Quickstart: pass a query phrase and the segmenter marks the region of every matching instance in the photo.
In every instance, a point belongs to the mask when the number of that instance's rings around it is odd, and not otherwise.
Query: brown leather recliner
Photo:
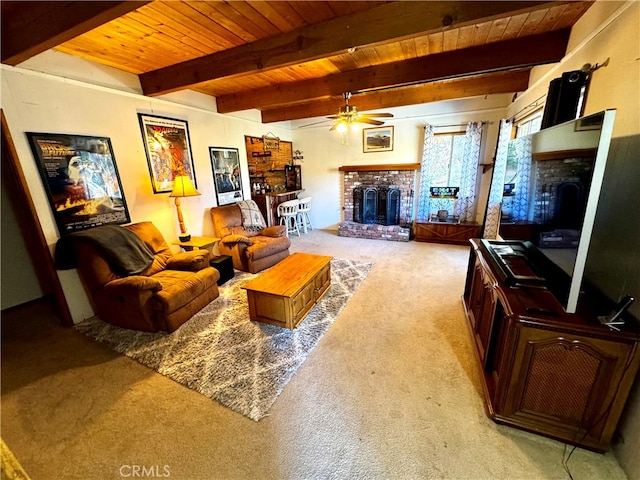
[[[212,207],[210,211],[216,237],[222,238],[217,245],[221,255],[231,255],[235,269],[252,273],[256,273],[274,265],[289,255],[290,240],[285,234],[286,227],[282,225],[267,227],[257,231],[247,230],[243,225],[243,218],[239,206],[235,204],[226,206]]]
[[[137,235],[151,251],[153,257],[151,265],[139,274],[123,276],[115,272],[100,248],[85,239],[73,240],[72,247],[79,273],[97,314],[102,320],[121,327],[150,332],[162,331],[173,332],[204,307],[219,296],[217,282],[220,273],[209,265],[209,253],[206,249],[173,254],[159,230],[149,221],[122,226]]]

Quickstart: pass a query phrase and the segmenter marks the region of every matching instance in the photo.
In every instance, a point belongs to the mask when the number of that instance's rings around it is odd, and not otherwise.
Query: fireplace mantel
[[[357,165],[343,166],[339,167],[339,171],[347,172],[366,171],[384,171],[407,170],[420,170],[420,163],[404,163],[402,164],[391,164],[369,165]]]

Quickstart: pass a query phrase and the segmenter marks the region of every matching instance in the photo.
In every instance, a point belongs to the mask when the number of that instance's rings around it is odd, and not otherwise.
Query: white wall
[[[35,270],[17,221],[16,216],[11,206],[5,184],[7,180],[4,175],[2,179],[1,204],[1,277],[0,286],[1,296],[0,309],[5,309],[43,297],[44,293],[41,287]]]

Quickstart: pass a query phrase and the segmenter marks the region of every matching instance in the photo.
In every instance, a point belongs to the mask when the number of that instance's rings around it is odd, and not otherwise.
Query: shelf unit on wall
[[[285,167],[293,162],[293,149],[292,142],[279,140],[279,150],[273,150],[265,151],[264,141],[262,137],[245,136],[245,144],[251,185],[256,182],[261,183],[268,183],[273,191],[278,187],[285,188]]]

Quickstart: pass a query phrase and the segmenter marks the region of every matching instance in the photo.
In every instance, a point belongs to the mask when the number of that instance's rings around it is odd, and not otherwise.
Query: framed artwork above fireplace
[[[385,127],[380,127],[363,129],[363,152],[366,153],[376,152],[393,151],[394,137],[394,126],[387,126]]]

